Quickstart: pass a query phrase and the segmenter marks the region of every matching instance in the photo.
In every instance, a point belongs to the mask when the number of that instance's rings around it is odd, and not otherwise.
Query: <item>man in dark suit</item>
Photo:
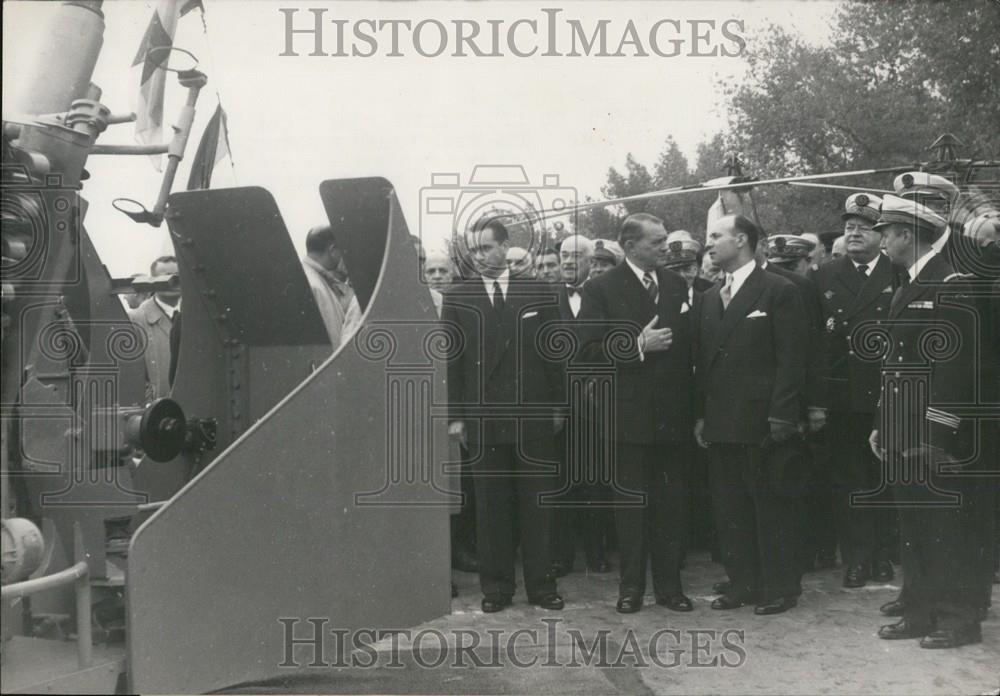
[[[558,436],[557,441],[565,478],[563,486],[567,505],[555,509],[555,529],[553,535],[553,575],[560,577],[573,570],[577,537],[583,541],[587,567],[591,572],[604,573],[610,570],[605,551],[605,535],[611,521],[610,510],[605,507],[609,492],[600,480],[601,465],[600,456],[605,449],[599,442],[599,425],[582,403],[571,404],[565,437]],[[590,275],[594,246],[591,240],[580,235],[573,235],[561,241],[558,252],[562,282],[558,290],[558,303],[560,318],[565,324],[575,328],[581,310],[583,286]],[[586,375],[568,375],[568,380],[575,381],[583,388]],[[574,393],[571,382],[568,393]]]
[[[757,615],[778,614],[796,605],[800,590],[793,531],[797,521],[795,501],[781,494],[784,488],[771,454],[798,435],[805,381],[808,328],[800,295],[792,283],[755,265],[755,252],[762,233],[752,221],[740,215],[720,217],[708,229],[706,249],[714,262],[726,272],[726,282],[703,295],[699,313],[696,364],[698,383],[695,435],[700,446],[708,448],[713,501],[724,562],[730,581],[727,592],[712,602],[712,609],[733,609],[755,601]]]
[[[843,216],[846,255],[821,267],[813,276],[822,296],[828,365],[827,390],[830,418],[828,432],[831,443],[831,476],[835,498],[841,552],[845,566],[843,585],[848,588],[862,587],[870,579],[888,583],[894,576],[891,558],[895,544],[894,512],[889,501],[872,497],[882,482],[880,465],[873,457],[867,442],[881,387],[879,363],[870,359],[863,359],[864,351],[853,335],[859,326],[879,325],[887,318],[892,294],[899,281],[899,271],[880,250],[881,234],[874,230],[881,198],[858,192],[847,199]],[[865,500],[851,501],[866,492]]]
[[[688,499],[688,535],[685,545],[686,551],[695,548],[709,548],[712,552],[714,561],[719,559],[712,515],[708,480],[707,453],[696,445],[692,432],[683,452],[684,459],[688,461],[686,476]],[[663,267],[682,275],[688,286],[688,300],[692,310],[692,317],[696,317],[703,293],[715,284],[699,276],[701,264],[702,245],[685,231],[679,230],[668,234],[668,250]]]
[[[619,241],[625,253],[625,261],[585,285],[579,319],[589,327],[584,352],[614,369],[612,412],[603,414],[615,424],[613,475],[616,499],[615,518],[621,560],[618,611],[627,614],[641,610],[645,588],[647,553],[651,559],[654,592],[657,603],[676,611],[692,611],[691,600],[684,595],[679,573],[685,520],[684,461],[678,451],[688,439],[691,425],[693,396],[691,308],[683,278],[662,268],[667,250],[665,229],[660,219],[642,213],[629,216],[622,224]],[[628,337],[624,344],[615,339]]]
[[[881,399],[870,442],[873,452],[883,461],[899,512],[905,592],[902,621],[881,628],[878,635],[884,639],[920,638],[922,648],[950,648],[981,641],[980,614],[982,605],[981,536],[977,534],[974,508],[983,479],[962,475],[964,466],[977,458],[976,418],[958,414],[965,405],[976,402],[976,314],[961,306],[970,298],[964,280],[931,244],[943,231],[947,221],[926,206],[888,194],[883,200],[876,229],[882,232],[882,246],[891,261],[907,268],[907,282],[894,293],[888,315],[888,342],[884,360]]]
[[[498,612],[511,604],[515,589],[515,513],[520,534],[525,588],[530,603],[549,609],[564,607],[550,572],[551,509],[544,507],[540,497],[557,489],[554,434],[562,422],[556,415],[562,392],[562,372],[558,363],[540,353],[539,333],[550,322],[559,322],[552,285],[513,279],[504,262],[509,245],[507,229],[497,217],[480,219],[464,238],[471,258],[481,276],[456,283],[443,297],[442,324],[460,332],[448,362],[449,435],[468,447],[476,497],[478,563],[484,612]]]
[[[806,382],[803,405],[803,417],[808,425],[808,455],[805,461],[808,475],[804,477],[802,494],[800,498],[800,532],[797,546],[802,572],[834,567],[836,563],[836,538],[833,501],[830,497],[827,467],[828,454],[823,437],[826,420],[826,337],[820,291],[808,275],[811,261],[810,255],[818,243],[799,235],[772,235],[759,249],[767,249],[764,255],[758,254],[757,259],[761,267],[790,281],[800,293],[806,316],[808,329]]]

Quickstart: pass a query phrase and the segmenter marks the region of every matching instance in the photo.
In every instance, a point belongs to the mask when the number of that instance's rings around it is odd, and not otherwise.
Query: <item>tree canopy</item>
[[[941,133],[952,132],[964,145],[960,156],[1000,157],[1000,3],[983,0],[944,2],[891,0],[882,2],[847,1],[834,15],[829,43],[816,47],[773,24],[746,43],[747,78],[736,84],[719,84],[728,117],[727,129],[698,146],[696,163],[692,168],[671,137],[667,137],[651,174],[638,156],[628,153],[624,173],[610,167],[603,195],[615,198],[724,176],[727,154],[739,152],[747,173],[767,177],[905,165],[933,157],[927,148]],[[848,192],[775,186],[755,190],[759,216],[767,232],[831,232],[839,229],[841,205]],[[613,236],[622,215],[642,210],[663,217],[669,229],[685,228],[700,237],[704,233],[705,213],[715,196],[700,194],[629,203],[621,210],[586,213],[586,227],[598,236]],[[855,179],[838,183],[888,188],[887,174],[877,178]]]

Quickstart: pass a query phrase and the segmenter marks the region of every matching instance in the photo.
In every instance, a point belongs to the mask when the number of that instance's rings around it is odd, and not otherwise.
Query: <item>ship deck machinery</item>
[[[85,228],[84,167],[90,154],[122,154],[126,149],[95,143],[108,125],[130,120],[110,114],[90,79],[102,42],[103,18],[98,0],[63,2],[39,52],[26,62],[27,86],[12,102],[3,124],[3,372],[0,422],[3,428],[2,692],[202,692],[282,674],[285,620],[321,618],[337,629],[400,629],[449,612],[448,516],[454,497],[446,469],[441,357],[450,339],[440,328],[392,187],[382,178],[322,182],[319,194],[351,269],[365,324],[352,341],[335,350],[329,343],[282,217],[268,192],[252,188],[167,194],[185,145],[202,76],[194,70],[180,76],[189,96],[172,142],[156,149],[171,158],[156,206],[138,217],[157,226],[165,218],[179,260],[184,326],[174,387],[169,397],[146,403],[144,365],[145,335],[129,321],[117,294],[173,287],[178,278],[111,279]]]

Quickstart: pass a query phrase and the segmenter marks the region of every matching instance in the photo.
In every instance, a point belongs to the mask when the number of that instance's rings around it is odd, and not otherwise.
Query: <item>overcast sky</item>
[[[380,175],[394,182],[411,230],[433,247],[451,228],[441,217],[421,228],[421,191],[437,172],[459,173],[463,184],[478,164],[521,164],[532,184],[543,185],[543,175],[558,174],[561,185],[598,198],[609,166],[622,167],[629,151],[652,168],[665,138],[671,134],[692,161],[697,144],[724,127],[719,82],[740,79],[744,63],[737,57],[686,55],[715,48],[721,53],[736,46],[719,31],[726,20],[742,20],[744,28],[729,24],[749,42],[772,22],[797,32],[811,42],[825,42],[835,2],[487,2],[341,3],[256,0],[205,0],[206,41],[198,11],[181,18],[175,43],[197,54],[210,81],[199,102],[199,117],[174,189],[181,190],[202,129],[215,107],[216,89],[228,114],[234,169],[226,162],[213,183],[217,186],[255,185],[270,189],[299,250],[307,228],[326,219],[316,190],[323,179]],[[83,191],[91,206],[85,223],[113,276],[145,271],[150,259],[167,250],[166,231],[135,224],[109,206],[114,197],[136,198],[151,207],[159,186],[159,175],[146,158],[92,157],[87,166],[92,176]],[[377,33],[378,49],[373,57],[310,56],[312,37],[293,37],[298,57],[280,55],[286,48],[284,9],[300,9],[292,17],[298,28],[312,26],[311,8],[324,9],[324,50],[337,52],[336,20],[343,20],[348,50],[370,51],[370,43],[349,39],[359,20],[438,20],[450,34],[444,56],[422,58],[405,30],[399,44],[404,57],[392,57],[388,29]],[[130,65],[156,3],[118,0],[104,2],[106,25],[103,50],[92,80],[104,90],[102,100],[115,113],[131,111],[139,74]],[[23,71],[21,57],[44,36],[45,19],[55,8],[52,3],[3,2],[4,108]],[[557,10],[557,50],[567,54],[572,35],[566,20],[575,20],[590,34],[606,18],[609,52],[614,52],[631,20],[648,57],[635,57],[635,46],[625,46],[626,57],[540,56],[546,49],[544,9]],[[475,23],[483,39],[498,26],[502,57],[452,57],[456,21]],[[657,57],[649,44],[650,29],[666,18],[680,23],[659,25],[661,39],[683,38],[682,56]],[[185,94],[173,79],[167,84],[166,123],[173,123]],[[111,126],[100,142],[133,142],[133,125]],[[537,21],[539,38],[533,39],[528,24],[517,27],[512,47],[506,33],[517,19]],[[423,52],[434,52],[438,39],[434,24],[421,34]],[[707,42],[693,45],[690,20],[706,20],[699,29],[709,32]],[[539,49],[531,59],[514,56],[535,46]],[[478,44],[489,54],[489,42]]]

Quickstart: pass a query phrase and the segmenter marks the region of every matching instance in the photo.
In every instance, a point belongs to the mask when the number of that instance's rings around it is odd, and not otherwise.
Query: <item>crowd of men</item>
[[[843,234],[825,244],[815,234],[764,234],[759,225],[741,214],[710,220],[703,244],[683,229],[669,232],[659,218],[639,212],[625,218],[617,242],[572,235],[535,253],[513,245],[502,217],[481,217],[462,236],[458,259],[417,246],[423,278],[442,324],[462,333],[447,366],[449,436],[460,444],[466,464],[461,486],[470,501],[452,521],[452,566],[479,574],[484,612],[501,611],[514,601],[518,547],[528,602],[555,611],[565,606],[556,582],[574,568],[580,544],[588,571],[607,574],[614,546],[619,570],[618,613],[642,610],[649,568],[655,602],[679,613],[694,610],[680,575],[686,550],[700,545],[711,550],[729,578],[715,584],[714,611],[752,605],[757,615],[780,614],[798,605],[802,573],[836,566],[839,548],[845,589],[894,579],[894,563],[903,565],[903,591],[881,611],[900,620],[879,629],[883,639],[917,638],[925,648],[955,647],[981,640],[980,623],[989,609],[997,557],[997,414],[1000,353],[1000,215],[994,211],[956,230],[947,223],[960,191],[942,177],[916,172],[897,177],[894,195],[853,194],[845,200]],[[309,231],[302,266],[333,348],[344,344],[363,320],[333,230],[324,224]],[[147,398],[167,395],[179,355],[180,288],[172,287],[128,300],[132,321],[146,333]],[[177,276],[177,259],[164,255],[149,270],[154,279]]]
[[[462,253],[475,272],[448,277],[448,259],[439,255],[425,261],[426,282],[443,296],[441,320],[463,334],[448,364],[449,435],[463,446],[475,501],[475,534],[455,535],[455,567],[479,571],[483,612],[501,611],[513,602],[518,546],[528,602],[550,610],[564,607],[556,580],[572,569],[580,541],[589,571],[609,571],[608,544],[618,546],[618,612],[637,612],[643,605],[649,566],[655,602],[680,613],[694,610],[680,573],[693,522],[691,500],[710,499],[718,555],[729,579],[715,584],[714,611],[753,605],[756,615],[779,614],[798,605],[803,572],[835,566],[839,547],[846,589],[894,579],[894,561],[903,566],[903,591],[881,611],[900,620],[878,631],[883,639],[917,638],[925,649],[955,647],[981,640],[980,624],[990,605],[997,543],[997,365],[1000,354],[1000,285],[996,280],[1000,248],[994,218],[991,233],[971,238],[948,226],[948,209],[957,203],[958,189],[941,177],[915,172],[896,178],[896,195],[853,194],[845,201],[843,232],[827,250],[816,235],[764,234],[758,224],[741,214],[711,220],[703,245],[684,231],[669,232],[659,218],[638,212],[624,219],[617,242],[572,236],[534,255],[513,246],[502,218],[485,216],[464,233]]]

